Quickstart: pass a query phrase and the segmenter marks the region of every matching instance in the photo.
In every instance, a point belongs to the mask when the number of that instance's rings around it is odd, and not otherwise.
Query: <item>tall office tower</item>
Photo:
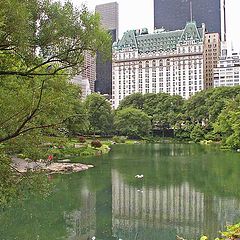
[[[100,14],[101,19],[101,23],[104,28],[108,30],[115,30],[116,32],[116,36],[118,39],[119,23],[119,7],[117,2],[112,2],[108,3],[99,5],[96,6],[95,11]]]
[[[220,38],[218,33],[207,33],[205,34],[204,49],[204,89],[208,89],[213,87],[213,80],[214,82],[213,71],[215,67],[216,69],[218,62],[221,52],[221,47]]]
[[[94,86],[96,79],[96,57],[91,54],[90,52],[86,51],[84,54],[84,59],[83,70],[81,74],[81,75],[83,79],[87,79],[89,81],[91,92],[94,92]]]
[[[119,23],[119,16],[118,3],[116,2],[112,2],[110,3],[102,4],[96,6],[96,12],[100,14],[102,26],[107,30],[111,36],[112,40],[112,43],[116,41],[118,39]],[[96,73],[95,92],[101,92],[99,93],[108,95],[110,99],[112,95],[112,61],[111,59],[106,61],[103,60],[101,54],[97,54],[96,67]],[[111,48],[110,51],[112,50]]]
[[[225,4],[225,0],[154,0],[154,28],[164,28],[167,30],[171,30],[182,29],[187,21],[193,20],[197,22],[197,26],[201,26],[202,23],[205,23],[208,32],[216,32],[220,34],[222,41],[226,41],[226,19]]]

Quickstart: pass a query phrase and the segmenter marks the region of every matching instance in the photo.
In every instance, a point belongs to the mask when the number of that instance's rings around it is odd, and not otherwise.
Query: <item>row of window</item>
[[[194,53],[202,52],[203,48],[203,46],[197,45],[199,46],[194,45],[196,46],[189,46],[181,47],[177,47],[177,49],[172,49],[172,53],[176,52],[177,54]],[[118,60],[124,60],[134,58],[138,57],[137,56],[137,52],[121,52],[123,53],[116,52],[115,55]],[[163,48],[158,51],[160,52],[166,52],[163,49],[164,45],[160,45],[159,48]]]
[[[139,92],[142,93],[152,93],[163,92],[170,93],[174,95],[176,95],[177,94],[182,96],[185,97],[186,95],[191,96],[195,93],[202,90],[202,88],[201,87],[197,88],[197,87],[186,89],[185,87],[181,88],[175,88],[171,89],[170,87],[162,88],[164,87],[150,89],[148,88],[142,89],[144,88],[139,87],[139,89],[135,91],[136,90],[129,90],[123,91],[121,94],[120,92],[118,97],[120,101],[121,100],[127,96],[133,93]],[[114,99],[116,99],[116,96],[114,96]]]

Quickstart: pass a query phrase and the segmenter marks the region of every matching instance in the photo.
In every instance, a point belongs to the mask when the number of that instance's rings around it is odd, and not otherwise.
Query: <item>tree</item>
[[[59,127],[71,116],[76,114],[74,108],[74,106],[79,102],[79,89],[68,82],[64,76],[52,77],[47,78],[45,77],[35,77],[33,82],[32,78],[12,76],[5,76],[0,79],[0,106],[1,110],[0,121],[0,143],[17,137],[34,130],[55,127]]]
[[[164,130],[169,128],[173,128],[176,124],[179,118],[179,116],[183,109],[183,105],[184,101],[182,97],[177,95],[172,96],[168,94],[164,93],[159,93],[157,94],[148,94],[144,95],[144,112],[148,114],[148,115],[152,117],[152,122],[154,130],[155,129],[159,129]]]
[[[83,67],[84,53],[87,51],[94,55],[97,51],[104,51],[108,56],[111,42],[109,35],[103,29],[100,24],[99,16],[88,12],[85,6],[78,11],[68,0],[65,4],[50,0],[27,0],[19,1],[15,0],[11,1],[0,1],[0,82],[1,92],[0,101],[2,115],[0,118],[0,142],[4,142],[20,135],[36,129],[43,129],[56,126],[63,123],[67,118],[72,116],[74,111],[75,100],[78,100],[78,95],[71,85],[67,83],[68,79],[73,73],[81,71]]]
[[[233,99],[240,94],[240,86],[234,87],[223,87],[215,88],[204,91],[198,92],[184,103],[183,109],[183,113],[180,121],[182,126],[187,126],[187,130],[192,129],[198,124],[202,125],[202,130],[207,133],[205,136],[206,139],[215,140],[219,140],[219,133],[214,133],[213,128],[214,123],[216,122],[219,115],[224,108],[227,101]],[[180,127],[180,131],[177,131],[187,137],[186,132],[181,131],[181,125]]]
[[[99,94],[95,93],[90,95],[86,98],[85,105],[87,111],[88,119],[88,120],[90,124],[90,129],[94,134],[97,132],[105,134],[110,132],[112,129],[113,121],[113,117],[111,109],[111,105],[109,101],[104,97]]]
[[[157,122],[159,127],[164,129],[165,128],[172,128],[176,123],[178,119],[178,115],[182,112],[183,108],[183,102],[184,102],[182,97],[177,95],[172,95],[174,96],[168,95],[169,94],[164,95],[161,93],[157,95],[158,103],[155,109],[155,111],[153,117],[154,121]]]
[[[218,116],[224,107],[226,102],[227,101],[235,97],[240,94],[240,86],[235,86],[237,87],[223,87],[215,88],[204,91],[202,91],[193,96],[188,100],[187,100],[185,105],[186,111],[186,115],[190,118],[192,123],[194,124],[196,123],[200,123],[204,122],[207,128],[209,124],[211,126],[216,120]]]
[[[19,196],[19,192],[11,186],[20,186],[24,181],[25,175],[20,178],[16,177],[16,171],[10,171],[10,160],[4,161],[6,153],[16,154],[22,150],[30,152],[32,159],[39,159],[39,152],[43,147],[43,140],[44,134],[48,133],[53,129],[55,133],[61,127],[65,127],[72,119],[77,120],[83,116],[79,104],[80,89],[68,83],[71,76],[82,71],[84,58],[86,51],[94,56],[99,51],[110,57],[111,41],[110,35],[101,27],[99,15],[90,13],[84,5],[81,9],[74,8],[72,3],[68,1],[61,5],[60,1],[46,0],[5,0],[0,2],[0,107],[1,111],[0,120],[0,140],[2,151],[0,158],[0,175],[4,174],[4,179],[0,181],[0,193],[16,192]]]
[[[119,106],[118,109],[122,109],[126,108],[131,107],[142,110],[143,109],[144,99],[144,95],[140,93],[134,93],[132,94],[127,96],[121,101]]]
[[[44,0],[21,0],[23,1],[14,0],[0,1],[0,76],[12,75],[21,76],[31,76],[63,74],[62,69],[69,69],[64,74],[80,72],[82,69],[82,64],[84,60],[84,53],[87,51],[94,55],[99,51],[110,57],[111,36],[101,27],[99,16],[88,12],[87,8],[83,6],[79,11],[69,0],[65,4],[61,4],[60,1]],[[51,64],[53,67],[52,72],[46,72],[45,70]]]
[[[69,132],[69,135],[83,134],[89,131],[90,124],[89,123],[86,106],[85,105],[84,103],[79,101],[75,106],[74,109],[76,115],[73,116],[67,119],[66,124],[66,126]]]
[[[200,124],[197,124],[197,126],[196,124],[191,132],[190,137],[194,142],[199,142],[204,139],[204,132]]]
[[[218,134],[220,134],[224,144],[234,149],[239,149],[240,147],[240,95],[238,95],[235,99],[231,100],[229,100],[226,104],[226,108],[222,110],[222,111],[218,117],[217,121],[214,124],[214,132]]]
[[[147,114],[146,114],[142,111],[138,109],[132,108],[126,108],[116,112],[115,121],[115,125],[117,132],[118,130],[121,135],[126,135],[132,137],[141,137],[149,134],[149,133],[151,129],[151,123],[150,119]]]

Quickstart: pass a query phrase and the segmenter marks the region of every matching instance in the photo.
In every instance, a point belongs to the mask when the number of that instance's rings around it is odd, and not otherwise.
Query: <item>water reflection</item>
[[[168,240],[175,240],[176,234],[191,239],[196,239],[203,234],[207,234],[212,237],[227,224],[236,222],[240,220],[240,204],[239,177],[240,168],[239,156],[232,153],[219,152],[215,150],[196,145],[170,145],[154,144],[152,145],[116,146],[110,154],[94,160],[97,167],[84,173],[61,176],[56,176],[54,180],[56,187],[53,194],[44,200],[34,198],[19,205],[0,212],[0,240],[22,239],[37,240],[91,240],[94,236],[98,240],[157,240],[161,239]],[[137,179],[133,176],[144,173],[144,179]],[[92,164],[93,159],[89,159]]]
[[[202,193],[197,191],[191,186],[187,182],[183,183],[179,186],[171,186],[160,188],[148,188],[143,186],[141,190],[136,187],[126,184],[120,174],[115,170],[112,171],[113,190],[113,231],[115,236],[122,239],[150,239],[154,240],[161,239],[175,239],[176,234],[191,238],[195,238],[206,232],[211,236],[215,236],[219,229],[224,227],[227,223],[236,221],[236,216],[240,216],[240,201],[235,199],[222,199],[218,197],[207,196]]]
[[[96,213],[95,209],[96,205],[96,193],[94,193],[90,192],[88,188],[83,188],[83,189],[81,193],[81,198],[82,202],[81,207],[80,209],[73,209],[75,210],[69,212],[67,211],[64,212],[64,218],[66,222],[67,230],[67,239],[72,240],[79,239],[89,239],[89,236],[95,236],[96,228]]]

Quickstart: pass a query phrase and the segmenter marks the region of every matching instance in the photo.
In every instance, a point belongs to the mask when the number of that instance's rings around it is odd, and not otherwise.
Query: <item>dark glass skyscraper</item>
[[[112,60],[103,60],[101,54],[97,53],[96,66],[96,75],[95,88],[95,92],[99,92],[99,93],[108,95],[110,99],[112,95]],[[111,36],[112,40],[112,43],[116,41],[117,40],[116,35],[117,37],[117,31],[116,29],[114,30],[110,30],[108,31]]]
[[[222,37],[224,41],[225,39],[226,26],[225,21],[225,0],[154,0],[154,28],[164,28],[167,30],[172,30],[181,29],[185,27],[186,22],[191,20],[191,18],[196,21],[198,26],[202,26],[200,25],[205,22],[206,28],[209,32],[218,32]]]
[[[112,40],[112,43],[116,41],[118,37],[119,25],[119,12],[118,3],[116,2],[111,2],[105,4],[97,5],[95,10],[99,15],[100,13],[102,27],[103,26],[108,31],[111,36]],[[96,75],[95,88],[95,92],[100,92],[101,94],[105,94],[109,96],[111,99],[112,91],[112,60],[104,61],[103,60],[101,54],[97,54],[96,65]]]

